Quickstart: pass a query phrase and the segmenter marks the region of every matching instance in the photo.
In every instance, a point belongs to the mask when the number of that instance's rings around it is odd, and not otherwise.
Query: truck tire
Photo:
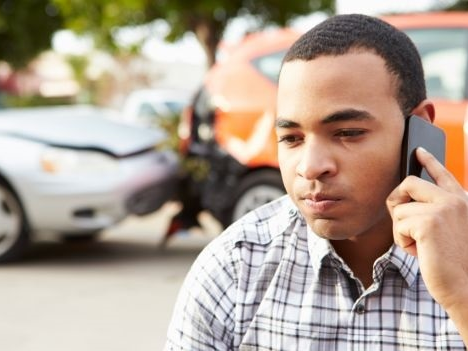
[[[253,172],[243,178],[240,183],[234,199],[233,204],[222,223],[226,227],[234,221],[238,219],[250,211],[275,199],[285,194],[285,191],[279,170],[267,169]]]
[[[0,179],[0,262],[6,262],[14,260],[18,258],[23,254],[29,243],[29,233],[27,220],[22,206],[17,196],[7,183]]]

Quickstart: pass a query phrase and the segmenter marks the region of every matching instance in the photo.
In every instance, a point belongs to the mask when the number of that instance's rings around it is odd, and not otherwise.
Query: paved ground
[[[213,222],[206,221],[205,233],[190,233],[176,236],[163,251],[158,248],[163,233],[167,225],[167,214],[175,210],[170,206],[153,215],[138,219],[131,218],[115,228],[104,233],[102,240],[92,244],[76,243],[42,242],[35,245],[24,260],[15,264],[0,266],[0,351],[132,351],[161,350],[176,294],[189,267],[199,252],[220,230]]]

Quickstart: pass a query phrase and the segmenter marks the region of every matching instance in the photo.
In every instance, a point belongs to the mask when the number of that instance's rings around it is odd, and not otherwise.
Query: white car
[[[33,235],[49,232],[58,233],[68,237],[94,238],[99,231],[118,222],[130,214],[143,215],[155,211],[171,197],[176,189],[179,166],[177,155],[171,150],[157,150],[167,137],[164,132],[154,129],[141,128],[116,122],[106,117],[104,110],[88,106],[71,106],[1,110],[0,115],[0,261],[6,261],[20,257]]]

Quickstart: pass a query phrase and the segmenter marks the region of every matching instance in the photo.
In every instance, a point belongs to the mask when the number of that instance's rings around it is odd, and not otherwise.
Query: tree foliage
[[[448,7],[447,10],[454,11],[468,11],[468,1],[466,0],[458,0],[453,4]]]
[[[167,37],[168,40],[176,40],[188,31],[193,32],[205,50],[210,66],[214,61],[216,48],[229,21],[237,16],[248,14],[256,16],[261,24],[275,23],[284,25],[295,16],[307,14],[319,10],[329,12],[334,11],[334,0],[287,0],[196,0],[192,1],[182,0],[101,0],[97,1],[77,0],[51,0],[59,7],[68,27],[80,33],[90,33],[96,40],[99,46],[104,46],[108,48],[115,48],[115,40],[113,33],[116,27],[147,23],[156,19],[164,19],[170,24],[170,32]]]
[[[6,61],[16,68],[23,67],[34,57],[41,51],[50,47],[52,34],[62,26],[61,18],[56,7],[47,0],[0,0],[0,60]]]

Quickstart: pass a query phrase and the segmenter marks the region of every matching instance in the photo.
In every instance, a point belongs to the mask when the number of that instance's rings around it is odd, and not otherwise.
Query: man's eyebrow
[[[349,109],[344,109],[346,110],[337,111],[323,118],[321,122],[324,124],[339,122],[354,120],[353,121],[371,120],[376,118],[368,112],[363,110]]]
[[[326,124],[347,121],[353,121],[372,120],[376,118],[367,111],[354,109],[346,109],[344,110],[336,111],[329,115],[324,117],[321,121],[322,124]],[[281,117],[277,117],[275,124],[275,128],[283,128],[287,129],[300,128],[301,124],[292,120],[285,118]]]
[[[299,128],[300,126],[300,124],[291,120],[284,118],[279,117],[276,119],[275,126],[277,128],[284,128],[288,129],[295,128]]]

